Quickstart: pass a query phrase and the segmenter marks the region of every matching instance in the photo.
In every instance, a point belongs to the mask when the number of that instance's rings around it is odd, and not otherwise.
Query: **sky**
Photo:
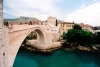
[[[68,22],[72,22],[74,21],[76,23],[83,23],[88,24],[94,26],[100,26],[100,0],[4,0],[3,9],[3,15],[5,19],[9,19],[18,18],[21,16],[30,17],[35,17],[40,20],[42,21],[47,20],[47,17],[52,16],[52,17],[56,17],[57,19],[62,20]]]

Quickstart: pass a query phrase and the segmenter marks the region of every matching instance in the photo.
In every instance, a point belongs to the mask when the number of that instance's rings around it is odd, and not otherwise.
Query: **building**
[[[45,29],[47,29],[47,31],[51,31],[52,33],[52,38],[53,42],[59,40],[60,34],[59,29],[60,28],[55,25],[57,25],[56,18],[55,17],[51,17],[51,16],[47,18],[47,23]]]
[[[47,21],[41,21],[41,25],[47,25]]]
[[[95,33],[100,32],[100,30],[93,30],[92,34],[93,33]]]
[[[38,21],[29,21],[32,22],[32,25],[42,25],[42,23],[41,22],[37,20]],[[28,21],[28,23],[29,23],[29,22]]]
[[[88,24],[80,23],[79,25],[83,28],[81,29],[87,30],[91,32],[93,31],[92,26]]]
[[[10,27],[18,25],[26,25],[24,24],[29,25],[42,25],[42,23],[41,22],[37,20],[38,21],[26,21],[22,22],[18,21],[11,21],[5,22],[4,20],[4,25],[8,27]]]
[[[74,22],[59,22],[58,21],[57,26],[59,29],[59,31],[61,35],[65,32],[65,33],[68,32],[69,29],[73,29],[74,25]]]
[[[55,26],[56,24],[56,18],[54,17],[50,17],[52,16],[48,17],[47,21],[49,25],[50,24],[51,24]]]
[[[66,33],[69,29],[73,29],[74,25],[74,22],[66,22],[60,21],[59,23],[55,17],[50,17],[52,16],[48,17],[47,24],[48,25],[51,27],[52,36],[53,40],[56,40],[60,38],[60,35],[61,37],[64,32]]]

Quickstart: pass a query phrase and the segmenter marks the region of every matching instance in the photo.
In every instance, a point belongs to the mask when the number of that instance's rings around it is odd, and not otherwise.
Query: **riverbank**
[[[64,46],[62,45],[57,47],[53,47],[46,49],[40,49],[36,47],[29,45],[25,44],[24,46],[24,43],[21,47],[29,50],[32,51],[45,52],[43,53],[48,52],[53,52],[53,51],[58,49],[62,49],[66,51],[71,51],[80,50],[93,52],[100,53],[100,49],[96,48],[98,47],[92,46],[92,48],[87,46]]]
[[[29,50],[32,51],[45,52],[43,53],[48,52],[53,52],[53,51],[58,49],[62,47],[60,46],[47,48],[48,49],[41,49],[34,46],[29,45],[25,44],[22,44],[21,48],[24,48]]]
[[[100,53],[100,49],[95,46],[90,46],[92,47],[86,46],[63,46],[63,48],[65,51],[74,50],[80,50],[87,51]]]
[[[80,46],[76,45],[71,45],[63,42],[66,42],[64,40],[55,42],[53,42],[51,46],[51,44],[41,44],[37,42],[39,41],[35,40],[29,40],[24,44],[22,44],[22,48],[28,49],[28,50],[32,51],[45,52],[53,52],[53,51],[61,48],[62,49],[66,51],[72,51],[79,50],[88,51],[100,53],[100,46],[99,45],[91,46],[84,46],[78,45]]]

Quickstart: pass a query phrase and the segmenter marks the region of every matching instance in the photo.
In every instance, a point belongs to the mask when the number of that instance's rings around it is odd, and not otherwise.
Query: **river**
[[[61,49],[55,51],[51,53],[46,53],[32,52],[28,50],[24,49],[21,48],[18,53],[15,60],[13,67],[100,67],[100,54],[91,52],[81,51],[65,51]]]

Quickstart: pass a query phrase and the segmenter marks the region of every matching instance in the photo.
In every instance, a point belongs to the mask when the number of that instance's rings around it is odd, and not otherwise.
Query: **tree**
[[[99,30],[100,28],[96,26],[97,27],[93,27],[94,30]]]
[[[22,22],[20,22],[19,25],[22,25]]]
[[[28,40],[37,39],[37,35],[35,34],[33,33],[35,32],[31,32],[26,38]]]
[[[100,44],[100,32],[98,32],[94,34],[94,44]]]
[[[75,24],[73,28],[73,29],[68,30],[68,32],[63,34],[63,38],[65,39],[67,43],[69,43],[73,45],[86,45],[90,46],[92,44],[93,38],[93,34],[90,32],[82,29],[81,26],[80,26],[76,24]]]
[[[56,27],[57,25],[57,18],[56,20]]]
[[[93,36],[91,32],[85,30],[81,30],[80,36],[81,34],[80,38],[81,37],[80,41],[81,40],[79,43],[82,45],[88,45],[88,46],[92,45],[93,40]]]
[[[73,28],[73,29],[77,29],[81,30],[82,28],[80,25],[76,24],[75,24]]]
[[[30,20],[29,24],[32,25],[32,22]]]
[[[83,30],[75,29],[71,29],[67,31],[69,32],[66,34],[67,38],[66,37],[67,42],[68,42],[74,45],[80,45],[78,44],[83,45],[91,45],[93,40],[93,37],[91,33],[87,31]]]
[[[9,23],[4,21],[4,25],[8,27],[9,25]]]
[[[64,39],[68,38],[66,36],[66,34],[67,33],[63,32],[62,38]]]

